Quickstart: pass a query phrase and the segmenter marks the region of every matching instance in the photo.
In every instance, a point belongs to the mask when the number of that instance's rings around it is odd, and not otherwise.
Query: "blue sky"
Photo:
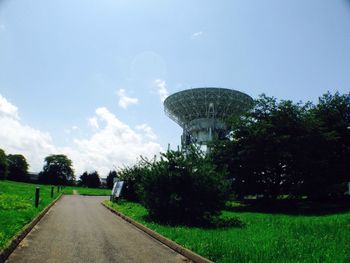
[[[192,87],[215,86],[240,90],[255,98],[262,93],[284,99],[317,101],[318,96],[328,91],[346,93],[350,91],[350,1],[343,0],[323,1],[318,0],[212,1],[130,1],[124,0],[76,1],[56,0],[46,1],[0,0],[0,147],[8,153],[22,153],[27,157],[32,171],[38,171],[42,168],[44,156],[54,153],[66,153],[73,161],[77,175],[84,170],[98,170],[103,178],[109,169],[134,162],[140,154],[152,156],[170,143],[173,147],[180,143],[181,129],[164,114],[162,102],[165,96],[174,92]]]

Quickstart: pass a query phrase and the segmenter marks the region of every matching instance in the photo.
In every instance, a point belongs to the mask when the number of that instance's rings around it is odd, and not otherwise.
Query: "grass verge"
[[[9,244],[12,238],[22,231],[23,227],[33,220],[40,212],[59,196],[55,188],[53,199],[51,196],[51,186],[47,185],[42,185],[23,183],[8,181],[0,181],[0,251],[6,248]],[[40,187],[40,196],[38,208],[35,208],[34,201],[36,187]]]
[[[314,262],[350,262],[350,212],[330,215],[314,216],[273,214],[267,213],[245,212],[223,211],[222,218],[239,217],[246,225],[242,228],[232,227],[213,229],[209,229],[181,226],[171,226],[158,224],[147,219],[147,210],[139,204],[128,202],[113,203],[105,200],[105,204],[177,243],[215,262]]]

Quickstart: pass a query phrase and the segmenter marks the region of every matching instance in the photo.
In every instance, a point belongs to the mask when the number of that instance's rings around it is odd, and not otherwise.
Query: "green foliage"
[[[19,181],[20,181],[24,182],[29,181],[28,168],[28,164],[25,157],[24,156],[20,154],[16,154],[12,155],[11,154],[7,156],[7,158],[9,169],[8,180]]]
[[[114,178],[117,178],[117,174],[116,171],[110,171],[106,179],[107,184],[107,188],[111,189],[113,188],[113,184]]]
[[[99,176],[97,172],[98,171],[95,171],[91,173],[85,172],[80,176],[80,183],[83,187],[84,186],[91,188],[96,188],[100,186],[101,184]]]
[[[252,212],[239,212],[223,211],[220,217],[226,220],[238,218],[246,224],[245,228],[231,227],[212,229],[183,226],[170,226],[147,220],[147,210],[138,203],[122,202],[116,203],[106,202],[106,204],[142,224],[187,248],[215,262],[221,263],[242,262],[272,263],[317,262],[349,262],[350,258],[349,246],[350,242],[350,212],[320,216],[313,216],[273,214]]]
[[[140,184],[140,193],[141,201],[148,210],[151,218],[163,222],[174,224],[209,224],[213,216],[217,216],[224,205],[228,195],[228,184],[225,178],[225,173],[216,171],[214,166],[205,158],[204,158],[193,149],[186,155],[179,151],[169,151],[163,154],[160,161],[154,161],[144,166],[143,175]]]
[[[27,224],[36,216],[48,205],[54,200],[51,196],[51,186],[15,182],[11,181],[0,181],[0,250],[4,249],[8,244],[9,241]],[[39,207],[35,208],[34,202],[35,196],[35,191],[36,187],[40,187],[40,196]],[[54,194],[54,199],[60,194],[55,191]]]
[[[39,181],[45,184],[64,185],[68,185],[73,183],[75,179],[74,174],[72,167],[72,162],[67,156],[59,154],[61,155],[50,155],[45,158],[45,164],[42,171],[39,176]]]
[[[305,161],[300,169],[305,172],[303,187],[300,189],[305,193],[309,193],[312,198],[316,198],[339,195],[344,192],[334,192],[333,190],[337,184],[340,184],[350,180],[350,101],[347,95],[333,94],[328,93],[319,98],[319,103],[309,111],[309,134],[303,156]]]
[[[294,103],[290,101],[283,101],[279,102],[274,98],[263,95],[255,102],[255,107],[241,118],[230,121],[233,128],[234,127],[231,140],[218,143],[213,152],[213,162],[221,167],[227,167],[233,180],[233,191],[240,197],[251,195],[260,195],[265,198],[274,199],[281,195],[300,197],[305,195],[311,198],[330,197],[336,185],[350,180],[350,139],[350,104],[346,95],[341,96],[337,93],[333,95],[329,93],[320,98],[319,103],[315,106],[310,103]]]
[[[1,149],[0,150],[0,180],[3,180],[7,178],[8,174],[8,164],[5,152]]]
[[[140,201],[140,197],[141,198],[139,193],[141,180],[144,175],[148,171],[150,163],[146,161],[141,161],[136,164],[136,165],[128,167],[125,167],[117,172],[117,176],[119,180],[124,181],[124,185],[123,187],[122,194],[123,198],[124,198],[130,201]]]

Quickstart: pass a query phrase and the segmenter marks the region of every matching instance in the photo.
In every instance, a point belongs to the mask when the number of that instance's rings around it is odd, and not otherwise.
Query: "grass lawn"
[[[93,188],[82,187],[74,186],[67,186],[63,188],[63,193],[66,194],[73,194],[73,190],[74,190],[78,193],[76,194],[85,195],[91,195],[100,196],[111,195],[111,189]]]
[[[0,250],[4,249],[13,236],[14,236],[27,224],[33,220],[36,215],[37,215],[59,195],[56,188],[55,189],[53,198],[51,198],[51,186],[22,183],[9,181],[0,181]],[[39,207],[35,208],[34,204],[35,192],[36,187],[40,187],[40,196]]]
[[[308,216],[304,215],[290,215],[274,213],[243,212],[223,211],[222,217],[238,217],[247,225],[242,228],[235,228],[207,229],[182,226],[175,226],[161,225],[147,220],[147,210],[139,204],[124,201],[117,204],[106,201],[106,204],[126,215],[193,251],[216,262],[292,262],[350,262],[350,211],[331,215]]]

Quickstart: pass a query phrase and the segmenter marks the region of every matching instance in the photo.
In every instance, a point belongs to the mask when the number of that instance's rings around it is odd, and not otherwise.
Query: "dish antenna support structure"
[[[252,107],[253,99],[248,95],[239,91],[230,89],[211,87],[204,87],[202,88],[195,88],[181,91],[168,96],[164,102],[164,107],[165,113],[183,129],[183,133],[181,137],[181,145],[184,150],[190,145],[195,145],[201,148],[204,146],[207,153],[209,150],[208,143],[215,139],[223,139],[228,135],[229,130],[225,122],[225,118],[232,116],[239,116]]]

